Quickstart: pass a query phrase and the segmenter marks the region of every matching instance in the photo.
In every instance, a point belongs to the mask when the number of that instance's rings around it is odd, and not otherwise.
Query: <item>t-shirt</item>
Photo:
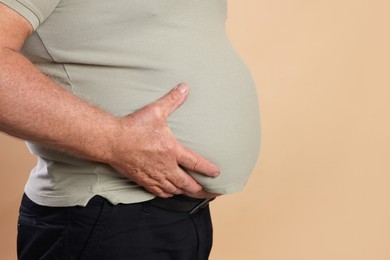
[[[225,30],[225,23],[227,16],[227,0],[121,0],[111,1],[89,0],[0,0],[23,16],[32,24],[34,31],[23,47],[22,53],[51,78],[64,88],[88,102],[116,116],[125,116],[160,98],[181,82],[186,82],[191,87],[187,101],[166,120],[176,138],[185,145],[217,164],[221,170],[220,176],[212,178],[188,171],[209,192],[227,194],[241,190],[252,172],[259,153],[261,134],[258,102],[255,84],[249,71],[230,43]],[[27,195],[38,204],[52,206],[85,205],[95,195],[101,195],[113,203],[133,203],[151,199],[155,196],[142,187],[105,164],[80,158],[58,151],[48,149],[36,143],[27,143],[31,152],[38,156],[38,163],[31,173],[25,188]]]

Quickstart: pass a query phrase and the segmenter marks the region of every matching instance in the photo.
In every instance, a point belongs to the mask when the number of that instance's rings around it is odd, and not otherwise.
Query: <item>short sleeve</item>
[[[53,11],[61,0],[0,0],[0,3],[3,3],[17,12],[30,22],[35,31],[41,23],[42,24]]]

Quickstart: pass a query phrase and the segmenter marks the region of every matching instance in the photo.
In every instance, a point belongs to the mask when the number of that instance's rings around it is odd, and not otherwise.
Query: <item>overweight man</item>
[[[131,0],[107,1],[85,0],[0,0],[0,131],[26,141],[29,150],[38,157],[38,163],[32,170],[24,191],[19,214],[17,247],[19,259],[82,259],[207,260],[212,246],[212,227],[209,204],[217,196],[242,190],[256,162],[260,145],[260,127],[256,87],[246,66],[234,50],[226,35],[227,0]]]

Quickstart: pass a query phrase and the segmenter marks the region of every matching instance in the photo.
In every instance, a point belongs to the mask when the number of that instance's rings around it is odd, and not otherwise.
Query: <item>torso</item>
[[[233,49],[225,33],[226,0],[195,0],[191,1],[171,0],[136,0],[130,1],[62,0],[52,14],[25,45],[24,53],[45,72],[74,94],[116,115],[124,116],[158,99],[180,82],[186,82],[190,87],[190,95],[186,102],[168,118],[168,124],[179,141],[219,165],[222,171],[220,177],[213,179],[191,173],[209,192],[230,193],[241,189],[253,169],[260,148],[260,128],[256,88],[248,69]],[[31,144],[32,151],[41,157],[41,163],[32,174],[29,181],[30,189],[36,189],[51,196],[67,197],[69,192],[77,193],[77,189],[67,188],[70,180],[60,176],[61,172],[68,172],[67,178],[73,178],[75,183],[85,181],[87,191],[78,195],[88,197],[95,193],[104,194],[115,203],[149,199],[141,188],[115,172],[111,167],[98,163],[84,161]],[[128,194],[132,189],[137,199],[127,199]],[[52,164],[50,172],[43,176],[48,163]],[[74,198],[65,204],[76,203]],[[86,204],[84,199],[77,204]],[[53,185],[49,189],[44,185]]]

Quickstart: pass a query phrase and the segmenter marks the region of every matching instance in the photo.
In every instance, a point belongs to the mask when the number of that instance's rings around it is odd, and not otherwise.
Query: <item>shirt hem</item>
[[[246,184],[246,180],[245,182],[235,183],[231,185],[216,187],[205,187],[205,189],[207,192],[219,194],[225,195],[235,193],[243,190]]]
[[[152,194],[142,190],[138,190],[131,192],[127,190],[120,191],[116,190],[115,192],[115,196],[110,195],[109,192],[89,192],[81,195],[73,196],[52,196],[38,193],[28,188],[27,186],[24,191],[29,198],[34,202],[40,205],[44,206],[59,207],[82,206],[86,206],[91,198],[97,195],[101,196],[105,198],[114,205],[121,203],[124,204],[128,204],[137,203],[150,200],[156,197]]]

